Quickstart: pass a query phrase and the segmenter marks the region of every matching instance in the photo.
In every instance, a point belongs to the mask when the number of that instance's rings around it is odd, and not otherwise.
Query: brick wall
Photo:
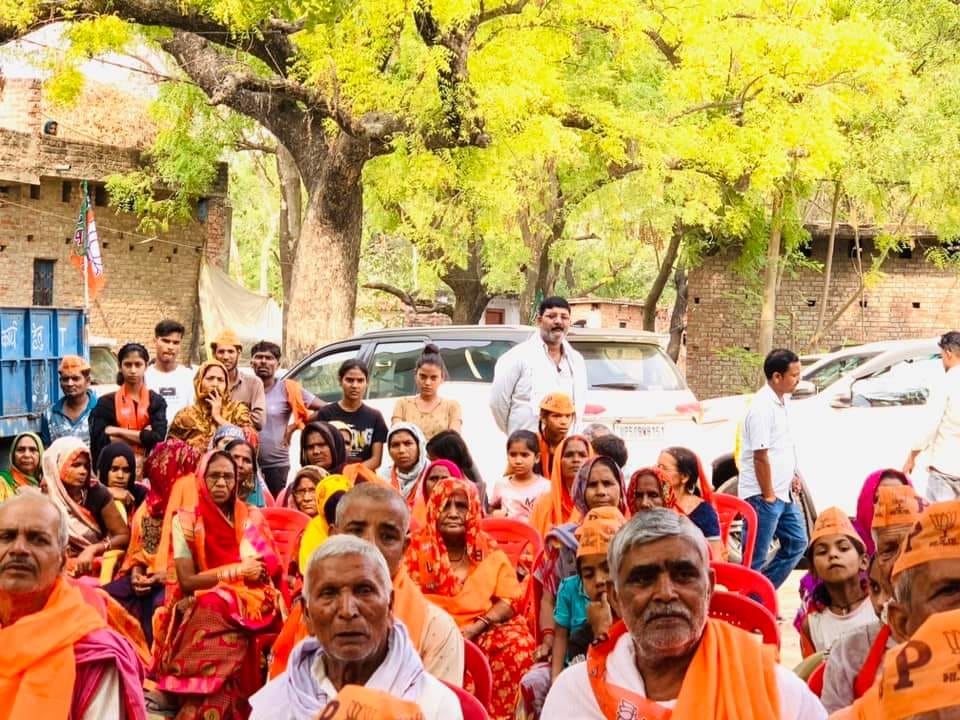
[[[29,133],[38,133],[41,125],[41,92],[42,84],[40,80],[34,79],[6,78],[3,83],[0,95],[0,128]]]
[[[883,275],[877,283],[864,291],[865,308],[855,301],[823,339],[821,351],[841,344],[937,336],[947,330],[960,328],[959,277],[954,271],[938,269],[923,258],[924,250],[931,242],[931,238],[920,238],[910,257],[888,257],[882,268]],[[699,398],[707,398],[741,391],[744,381],[743,364],[734,358],[722,359],[715,353],[724,348],[737,348],[746,352],[756,352],[759,308],[750,298],[746,281],[730,268],[734,255],[717,255],[704,258],[702,266],[690,271],[687,337],[687,380]],[[818,317],[823,274],[813,271],[803,271],[796,275],[783,277],[777,304],[777,327],[774,344],[802,351],[814,331]],[[832,289],[827,315],[828,320],[860,286],[847,239],[840,237],[835,250]],[[826,254],[826,240],[818,236],[812,243],[812,258],[822,263]],[[868,238],[863,241],[864,267],[869,268],[874,243]]]
[[[574,298],[568,300],[571,306],[571,318],[574,323],[584,321],[589,328],[615,329],[619,328],[637,330],[643,330],[643,304],[633,300],[621,301],[597,298]],[[671,307],[657,307],[654,332],[668,333]]]
[[[197,282],[201,257],[208,235],[226,234],[213,222],[220,223],[228,214],[224,199],[216,198],[211,201],[219,209],[209,214],[207,224],[195,222],[149,241],[137,231],[137,217],[105,207],[95,207],[107,281],[103,290],[90,307],[91,333],[113,338],[120,342],[134,340],[151,344],[154,324],[163,317],[177,318],[188,328],[184,346],[189,348],[194,324]],[[0,197],[0,305],[32,305],[33,299],[34,259],[54,260],[53,306],[81,306],[83,302],[82,276],[70,263],[75,223],[80,201],[78,183],[74,181],[70,202],[62,202],[62,179],[43,178],[39,184],[39,199],[31,198],[29,185],[8,184],[5,196]]]

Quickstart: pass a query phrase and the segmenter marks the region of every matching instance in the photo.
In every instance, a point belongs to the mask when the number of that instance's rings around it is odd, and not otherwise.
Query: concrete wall
[[[835,326],[823,338],[822,349],[843,344],[936,336],[948,330],[960,328],[960,279],[954,271],[938,269],[924,258],[924,249],[932,244],[932,238],[920,238],[910,257],[889,256],[882,268],[883,276],[864,292],[865,307],[855,300]],[[728,347],[756,353],[759,306],[750,307],[745,279],[730,269],[735,255],[708,256],[699,267],[690,271],[687,338],[687,380],[701,399],[740,391],[743,384],[742,364],[733,359],[719,359],[717,351]],[[783,278],[777,302],[777,329],[774,344],[802,351],[816,327],[824,275],[814,271],[802,271],[794,277],[787,275]],[[827,316],[831,317],[859,286],[858,275],[850,255],[849,239],[841,235],[835,248],[832,290]],[[825,262],[826,240],[818,236],[812,242],[812,259]],[[868,269],[874,248],[872,239],[863,239],[863,266]]]

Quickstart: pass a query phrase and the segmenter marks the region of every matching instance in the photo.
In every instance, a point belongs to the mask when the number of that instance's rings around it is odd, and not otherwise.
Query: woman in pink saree
[[[179,720],[199,720],[209,718],[247,720],[250,710],[247,700],[261,685],[261,658],[257,655],[255,638],[258,633],[279,631],[279,594],[276,589],[281,567],[270,532],[260,513],[237,498],[237,470],[234,460],[224,451],[208,453],[198,466],[197,481],[183,495],[176,512],[168,513],[174,569],[167,578],[177,578],[168,588],[168,600],[154,618],[154,662],[158,688],[177,700]]]

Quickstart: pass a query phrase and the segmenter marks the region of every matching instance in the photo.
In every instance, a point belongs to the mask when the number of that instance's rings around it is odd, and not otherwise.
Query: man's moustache
[[[3,572],[9,569],[14,569],[27,570],[35,573],[38,569],[34,563],[28,560],[12,560],[0,565],[0,572]]]
[[[679,617],[689,621],[691,616],[688,610],[682,605],[678,603],[670,603],[670,604],[658,606],[645,611],[642,617],[642,622],[650,622],[657,619],[669,617]]]

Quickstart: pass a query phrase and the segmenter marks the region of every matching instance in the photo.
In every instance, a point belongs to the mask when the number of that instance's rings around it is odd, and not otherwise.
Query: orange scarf
[[[0,629],[0,720],[33,720],[37,718],[69,718],[76,675],[74,644],[91,632],[106,627],[106,621],[92,606],[86,603],[80,591],[59,578],[42,611],[23,617],[11,626]]]
[[[570,522],[574,509],[573,498],[562,477],[562,456],[568,442],[576,438],[586,444],[589,459],[594,455],[589,439],[581,435],[569,435],[557,447],[554,452],[552,468],[550,473],[551,489],[536,501],[531,512],[530,523],[543,537],[554,527]]]
[[[138,397],[134,398],[129,392],[126,385],[122,385],[114,394],[115,413],[118,426],[124,429],[135,431],[141,431],[150,424],[149,411],[149,388],[142,382]]]
[[[310,416],[310,412],[303,401],[302,387],[297,381],[287,379],[283,381],[288,402],[292,410],[291,419],[293,423],[298,429],[302,430],[308,421]]]
[[[587,664],[588,678],[600,709],[607,720],[629,717],[645,718],[649,720],[667,720],[675,715],[679,718],[704,717],[713,720],[768,720],[779,717],[779,691],[776,679],[776,650],[772,646],[762,645],[751,635],[723,622],[710,619],[707,623],[699,645],[685,676],[675,708],[671,710],[631,691],[605,682],[608,658],[619,639],[628,632],[622,620],[613,627],[607,640],[589,649]],[[760,679],[747,682],[737,668],[759,669]]]

